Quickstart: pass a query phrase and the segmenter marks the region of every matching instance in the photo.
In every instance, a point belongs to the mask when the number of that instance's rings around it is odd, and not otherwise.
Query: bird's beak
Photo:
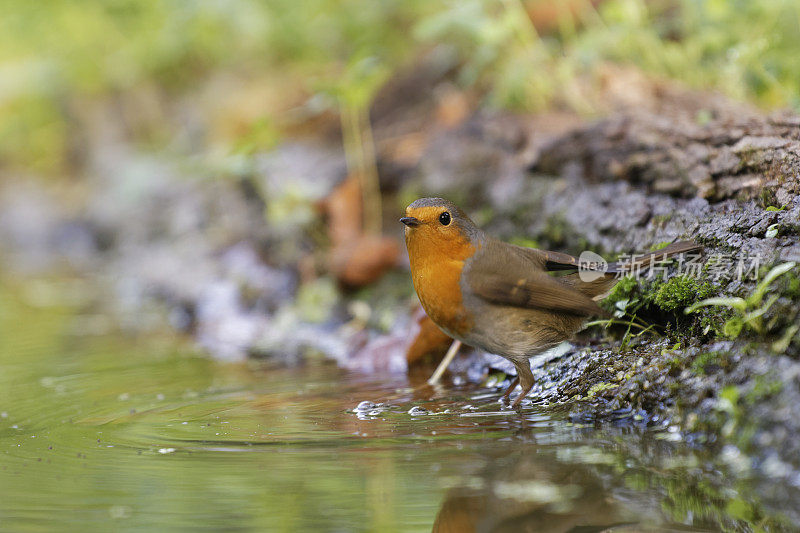
[[[402,223],[409,227],[414,227],[419,226],[420,222],[417,218],[413,217],[403,217],[399,219]]]

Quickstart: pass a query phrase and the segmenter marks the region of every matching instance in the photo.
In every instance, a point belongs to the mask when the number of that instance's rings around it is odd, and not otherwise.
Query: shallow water
[[[629,419],[588,426],[572,423],[564,412],[527,407],[520,413],[501,408],[495,390],[472,388],[434,390],[401,377],[367,376],[344,372],[320,360],[301,368],[275,368],[262,363],[219,364],[194,351],[186,341],[166,335],[149,335],[147,340],[116,334],[86,334],[104,321],[59,298],[44,305],[24,290],[5,284],[0,289],[0,529],[9,531],[139,529],[159,530],[204,529],[290,531],[620,531],[715,530],[723,526],[747,529],[769,517],[744,481],[734,483],[712,458],[681,443],[668,428],[646,428]]]

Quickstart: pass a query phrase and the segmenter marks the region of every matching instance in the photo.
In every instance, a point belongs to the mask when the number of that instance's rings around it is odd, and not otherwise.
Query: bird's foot
[[[510,384],[500,399],[500,403],[505,403],[510,401],[510,396],[513,391],[519,383],[519,377],[515,377]]]
[[[526,388],[523,388],[510,407],[514,409],[519,407],[523,399],[525,399],[530,392],[532,388],[532,383],[531,386]]]

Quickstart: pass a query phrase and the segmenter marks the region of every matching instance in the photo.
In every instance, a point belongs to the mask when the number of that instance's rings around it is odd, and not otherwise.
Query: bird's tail
[[[624,260],[610,263],[606,272],[610,274],[622,274],[622,275],[644,270],[669,258],[681,254],[695,252],[702,250],[702,246],[690,241],[681,241],[672,243],[661,249]]]
[[[569,284],[582,293],[596,300],[600,300],[606,296],[621,278],[629,274],[646,272],[649,268],[677,255],[701,251],[703,247],[691,241],[681,241],[670,244],[662,249],[632,257],[626,260],[622,260],[609,264],[603,275],[589,281],[583,280],[580,272],[568,275],[560,278]]]

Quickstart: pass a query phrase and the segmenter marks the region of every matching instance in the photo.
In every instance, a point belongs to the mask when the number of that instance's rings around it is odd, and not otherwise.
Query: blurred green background
[[[534,111],[546,108],[567,108],[589,116],[600,111],[590,93],[570,89],[577,78],[590,83],[607,62],[631,65],[657,77],[674,78],[698,88],[718,90],[766,107],[800,107],[800,3],[794,0],[764,2],[712,0],[496,0],[492,1],[352,0],[185,0],[180,2],[128,0],[40,1],[4,0],[0,28],[0,163],[3,170],[53,176],[79,174],[87,142],[103,109],[112,106],[119,112],[128,140],[157,147],[247,152],[269,148],[303,121],[329,113],[335,116],[342,105],[366,109],[377,88],[391,75],[432,50],[450,59],[457,70],[456,83],[479,94],[483,105]],[[176,135],[187,128],[186,108],[198,113],[197,135],[189,139]]]

